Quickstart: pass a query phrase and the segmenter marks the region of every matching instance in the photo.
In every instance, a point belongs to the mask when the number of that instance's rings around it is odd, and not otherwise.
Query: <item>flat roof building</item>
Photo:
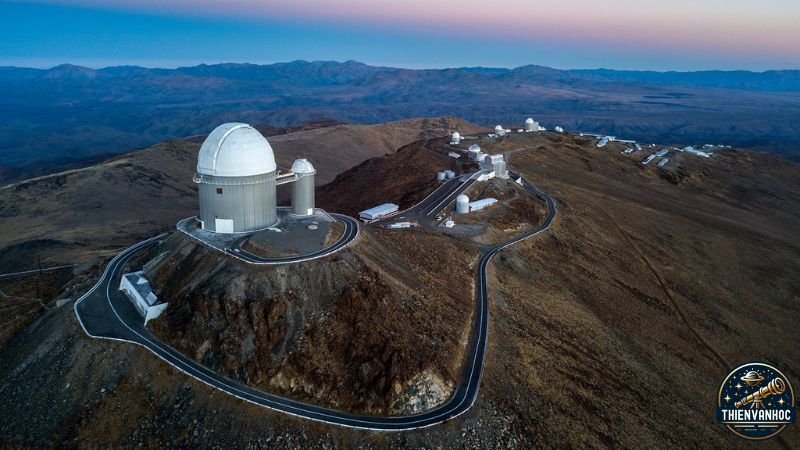
[[[399,210],[399,206],[395,204],[391,203],[386,203],[363,211],[359,212],[359,217],[363,220],[375,220],[380,218],[385,217]]]

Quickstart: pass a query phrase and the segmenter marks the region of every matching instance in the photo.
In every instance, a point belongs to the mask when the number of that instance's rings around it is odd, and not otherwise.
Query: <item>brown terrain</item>
[[[154,332],[169,344],[219,372],[265,390],[341,409],[379,414],[411,413],[425,410],[447,399],[458,377],[473,308],[471,264],[477,259],[477,252],[441,235],[421,232],[410,238],[400,233],[377,230],[364,230],[356,244],[330,258],[274,268],[259,268],[232,260],[181,235],[174,235],[163,248],[152,249],[152,258],[166,251],[170,254],[147,273],[160,297],[174,299],[163,317],[151,323]]]
[[[490,270],[490,347],[478,401],[467,414],[436,427],[404,433],[372,433],[320,425],[257,408],[195,382],[136,346],[85,338],[69,308],[46,310],[10,339],[0,354],[0,393],[6,401],[0,424],[0,440],[12,446],[96,446],[343,447],[487,447],[530,448],[639,447],[726,448],[750,446],[714,422],[713,409],[719,382],[738,364],[753,360],[771,361],[797,386],[800,381],[800,351],[797,347],[800,291],[800,208],[799,166],[775,157],[731,149],[721,150],[710,160],[679,154],[664,168],[640,166],[641,154],[623,155],[615,145],[598,150],[589,138],[545,133],[512,136],[495,142],[480,140],[484,150],[507,153],[511,167],[557,199],[559,214],[549,231],[497,254]],[[429,406],[416,401],[432,392],[402,388],[421,385],[419,374],[428,372],[452,381],[460,355],[456,353],[472,305],[470,264],[476,255],[474,240],[417,230],[369,231],[350,249],[318,263],[278,269],[251,269],[175,236],[164,245],[175,251],[155,269],[155,285],[174,301],[165,317],[150,323],[165,340],[216,369],[263,388],[325,404],[385,412]],[[437,154],[447,147],[439,140],[407,146],[404,150],[345,171],[319,193],[320,204],[355,209],[394,199],[406,206],[433,188],[432,175],[451,161]],[[496,196],[502,203],[484,213],[493,241],[511,230],[514,221],[536,222],[543,210],[494,181],[470,197]],[[800,430],[793,425],[763,448],[800,447]],[[88,288],[100,265],[93,265],[66,288],[72,296]],[[407,173],[418,181],[409,187],[403,176],[408,164],[419,164]],[[120,232],[118,246],[138,239]],[[85,226],[103,229],[89,214]],[[277,284],[280,274],[298,282]],[[125,181],[132,192],[140,184]],[[115,243],[102,240],[109,252]],[[14,295],[28,295],[18,287]]]

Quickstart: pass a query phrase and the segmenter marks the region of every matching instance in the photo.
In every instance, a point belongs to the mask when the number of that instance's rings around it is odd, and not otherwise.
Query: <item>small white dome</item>
[[[457,202],[460,203],[469,203],[469,197],[463,194],[460,194],[456,199]]]
[[[534,122],[535,121],[531,118],[527,118],[529,119],[526,119],[525,123],[528,124],[533,124]]]
[[[461,137],[461,135],[457,132],[453,132],[452,134],[452,138],[455,139],[460,139]]]
[[[276,165],[273,150],[267,140],[255,129],[248,124],[240,123],[227,123],[216,127],[202,145],[198,155],[197,172],[200,174],[225,177],[235,177],[261,175],[276,171]]]
[[[311,163],[306,159],[298,159],[293,162],[291,169],[291,172],[301,174],[311,174],[315,173],[315,170]]]
[[[469,152],[479,153],[481,150],[480,146],[476,144],[472,144],[469,148]]]
[[[496,131],[503,131],[504,129],[501,125],[497,125],[495,128]]]

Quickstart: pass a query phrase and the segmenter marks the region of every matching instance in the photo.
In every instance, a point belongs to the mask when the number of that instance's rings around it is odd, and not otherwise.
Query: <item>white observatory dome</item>
[[[460,194],[456,199],[457,202],[460,203],[468,203],[469,201],[469,197],[463,194]]]
[[[479,153],[481,150],[480,146],[476,144],[472,144],[467,151],[475,153]]]
[[[460,133],[456,131],[452,133],[452,138],[455,139],[460,139],[461,137]]]
[[[255,129],[248,124],[240,123],[226,123],[215,128],[202,145],[198,157],[197,170],[199,174],[223,177],[239,177],[265,174],[276,171],[276,164],[273,150],[267,140]]]
[[[315,173],[315,170],[311,163],[306,159],[298,159],[293,162],[291,168],[291,172],[299,174],[308,174]]]
[[[527,118],[529,119],[526,119],[525,123],[528,124],[533,124],[534,122],[535,121],[531,118]]]
[[[501,125],[497,125],[495,128],[495,131],[504,131],[504,129]]]

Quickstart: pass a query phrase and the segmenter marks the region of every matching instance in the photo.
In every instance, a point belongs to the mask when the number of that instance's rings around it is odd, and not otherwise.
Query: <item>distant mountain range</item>
[[[488,126],[501,123],[512,127],[531,115],[549,126],[560,125],[571,130],[594,131],[661,143],[723,143],[771,151],[795,158],[800,154],[800,71],[736,72],[646,72],[605,70],[561,70],[532,65],[511,69],[477,67],[430,70],[417,70],[371,66],[356,62],[319,62],[298,61],[268,65],[238,64],[203,65],[173,69],[152,69],[130,66],[112,67],[96,70],[67,64],[46,70],[0,66],[0,179],[12,179],[90,158],[147,146],[166,139],[207,133],[221,122],[234,120],[281,126],[297,124],[324,117],[352,123],[376,123],[413,117],[453,115]]]

